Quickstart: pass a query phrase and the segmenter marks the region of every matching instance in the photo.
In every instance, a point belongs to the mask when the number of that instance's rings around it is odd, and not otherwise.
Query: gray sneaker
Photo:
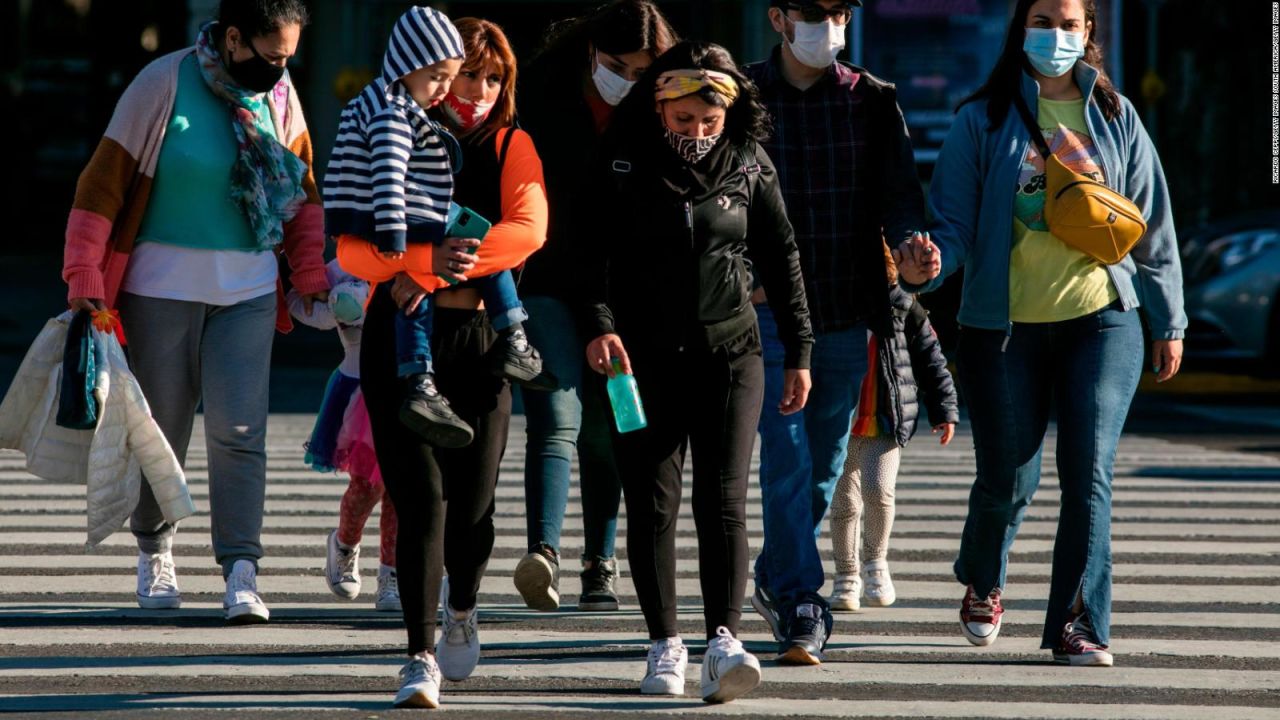
[[[435,709],[439,707],[439,698],[441,679],[441,672],[434,657],[425,653],[412,658],[398,673],[401,685],[394,701],[394,708],[420,708]]]
[[[590,567],[585,567],[580,575],[582,590],[577,607],[578,611],[616,611],[620,607],[616,589],[616,581],[618,574],[616,558],[597,557],[592,559]]]
[[[444,610],[439,641],[436,646],[436,656],[443,676],[452,681],[466,680],[472,673],[480,660],[481,644],[478,635],[478,611],[475,606],[466,611],[457,611],[446,603]]]

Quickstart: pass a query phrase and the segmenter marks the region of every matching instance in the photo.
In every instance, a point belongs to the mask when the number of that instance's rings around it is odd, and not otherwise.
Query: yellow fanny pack
[[[1124,258],[1145,234],[1147,226],[1139,208],[1125,196],[1089,177],[1071,170],[1053,154],[1021,96],[1016,94],[1014,103],[1038,151],[1044,160],[1046,180],[1044,218],[1051,234],[1066,244],[1106,264],[1115,264]]]

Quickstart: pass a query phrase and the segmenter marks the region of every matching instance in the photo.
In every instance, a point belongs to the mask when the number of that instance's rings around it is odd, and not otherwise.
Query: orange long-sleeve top
[[[513,133],[500,181],[502,219],[491,227],[477,251],[475,268],[468,274],[469,278],[483,277],[518,267],[546,241],[548,210],[542,164],[530,136],[522,130],[508,128],[495,133],[493,150],[497,153],[507,132]],[[389,281],[401,272],[405,272],[428,292],[450,287],[448,282],[432,273],[433,246],[429,244],[409,245],[403,257],[394,260],[383,257],[373,243],[359,236],[343,235],[338,238],[337,255],[340,266],[349,273],[373,283]]]

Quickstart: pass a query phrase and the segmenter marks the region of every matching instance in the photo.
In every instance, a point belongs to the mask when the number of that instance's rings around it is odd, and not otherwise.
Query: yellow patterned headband
[[[675,99],[687,96],[709,87],[725,99],[727,105],[732,105],[739,94],[739,86],[732,76],[718,71],[704,69],[669,70],[660,75],[656,83],[655,100],[660,101]]]

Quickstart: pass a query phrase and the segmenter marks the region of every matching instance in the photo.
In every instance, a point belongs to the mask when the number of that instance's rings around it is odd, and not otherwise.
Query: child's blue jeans
[[[433,320],[434,298],[428,293],[412,314],[397,313],[394,323],[398,370],[399,377],[433,372],[431,346]],[[511,271],[504,271],[472,281],[480,290],[490,323],[495,330],[501,332],[529,318],[518,296]]]

